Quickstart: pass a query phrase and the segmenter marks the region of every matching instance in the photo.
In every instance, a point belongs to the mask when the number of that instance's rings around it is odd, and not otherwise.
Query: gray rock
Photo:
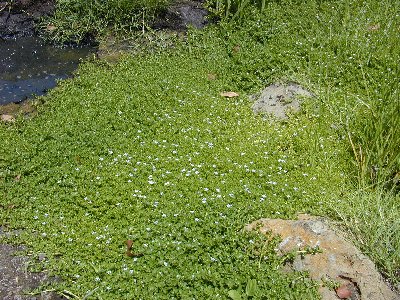
[[[206,18],[208,12],[204,7],[202,1],[179,0],[172,3],[164,12],[160,14],[157,20],[153,23],[151,27],[155,29],[169,29],[177,31],[186,30],[188,26],[192,26],[196,28],[203,28],[208,22]]]
[[[274,84],[269,86],[262,91],[260,95],[254,95],[250,98],[255,101],[252,107],[254,113],[259,114],[264,114],[271,115],[279,119],[287,119],[288,117],[287,113],[290,111],[293,112],[298,112],[301,107],[301,98],[308,97],[312,97],[313,94],[295,83],[290,83],[286,84]]]

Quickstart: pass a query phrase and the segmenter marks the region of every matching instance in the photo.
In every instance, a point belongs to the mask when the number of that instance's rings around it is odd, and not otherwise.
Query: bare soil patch
[[[43,285],[47,285],[56,279],[50,277],[44,272],[28,272],[29,265],[32,261],[31,257],[21,255],[17,252],[23,251],[25,247],[5,244],[0,244],[0,299],[5,300],[65,300],[66,298],[50,291],[37,294],[31,293],[33,290]],[[0,236],[6,234],[0,226]],[[45,259],[44,255],[41,259]]]

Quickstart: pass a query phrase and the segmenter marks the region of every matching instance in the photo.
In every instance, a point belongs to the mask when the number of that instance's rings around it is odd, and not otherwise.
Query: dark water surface
[[[12,102],[20,102],[35,95],[42,95],[49,89],[55,87],[58,79],[64,79],[70,76],[77,67],[80,61],[90,54],[96,52],[94,48],[87,47],[63,48],[57,48],[43,44],[37,37],[26,37],[13,40],[0,40],[0,106]]]

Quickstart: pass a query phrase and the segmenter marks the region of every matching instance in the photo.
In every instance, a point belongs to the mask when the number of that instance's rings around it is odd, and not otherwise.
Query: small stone
[[[39,261],[41,262],[45,260],[46,260],[46,254],[44,253],[39,253],[38,258]]]
[[[209,73],[208,75],[207,73],[207,79],[211,81],[212,80],[216,80],[217,79],[217,75],[213,73]]]
[[[12,123],[15,122],[15,117],[11,115],[3,114],[1,116],[1,121],[8,123]]]
[[[239,95],[238,93],[230,91],[231,92],[224,92],[220,93],[220,96],[228,98],[238,97]]]
[[[51,24],[50,24],[46,26],[46,31],[51,32],[52,32],[57,29],[57,27]]]

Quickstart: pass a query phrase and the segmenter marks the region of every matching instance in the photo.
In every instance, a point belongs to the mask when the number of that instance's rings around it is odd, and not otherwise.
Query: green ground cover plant
[[[274,252],[277,240],[243,231],[244,225],[262,217],[292,218],[300,212],[329,216],[344,221],[350,231],[361,240],[360,245],[376,262],[383,272],[396,284],[400,265],[398,223],[400,217],[396,190],[387,184],[398,170],[396,113],[397,66],[400,56],[398,4],[387,1],[310,1],[270,1],[262,12],[257,6],[248,6],[239,20],[221,22],[202,31],[190,31],[186,41],[162,52],[124,57],[115,65],[94,61],[83,64],[75,78],[60,82],[59,87],[40,100],[39,115],[31,120],[20,118],[12,125],[0,124],[0,182],[2,186],[1,225],[7,229],[23,229],[16,241],[3,237],[4,242],[25,243],[33,256],[46,252],[47,260],[37,265],[61,277],[62,281],[53,288],[73,299],[247,299],[318,299],[317,286],[304,273],[284,274],[281,270],[286,257],[277,257]],[[285,81],[294,80],[309,88],[316,96],[305,101],[302,111],[281,122],[253,114],[248,96],[278,80]],[[374,165],[391,169],[381,181],[373,181],[361,169],[373,170]],[[360,149],[369,156],[362,167],[354,155]],[[236,91],[241,97],[228,99],[218,96],[222,91]],[[387,137],[374,143],[376,127]],[[126,253],[128,240],[133,241],[131,252]],[[376,118],[362,118],[367,112],[373,113]]]

